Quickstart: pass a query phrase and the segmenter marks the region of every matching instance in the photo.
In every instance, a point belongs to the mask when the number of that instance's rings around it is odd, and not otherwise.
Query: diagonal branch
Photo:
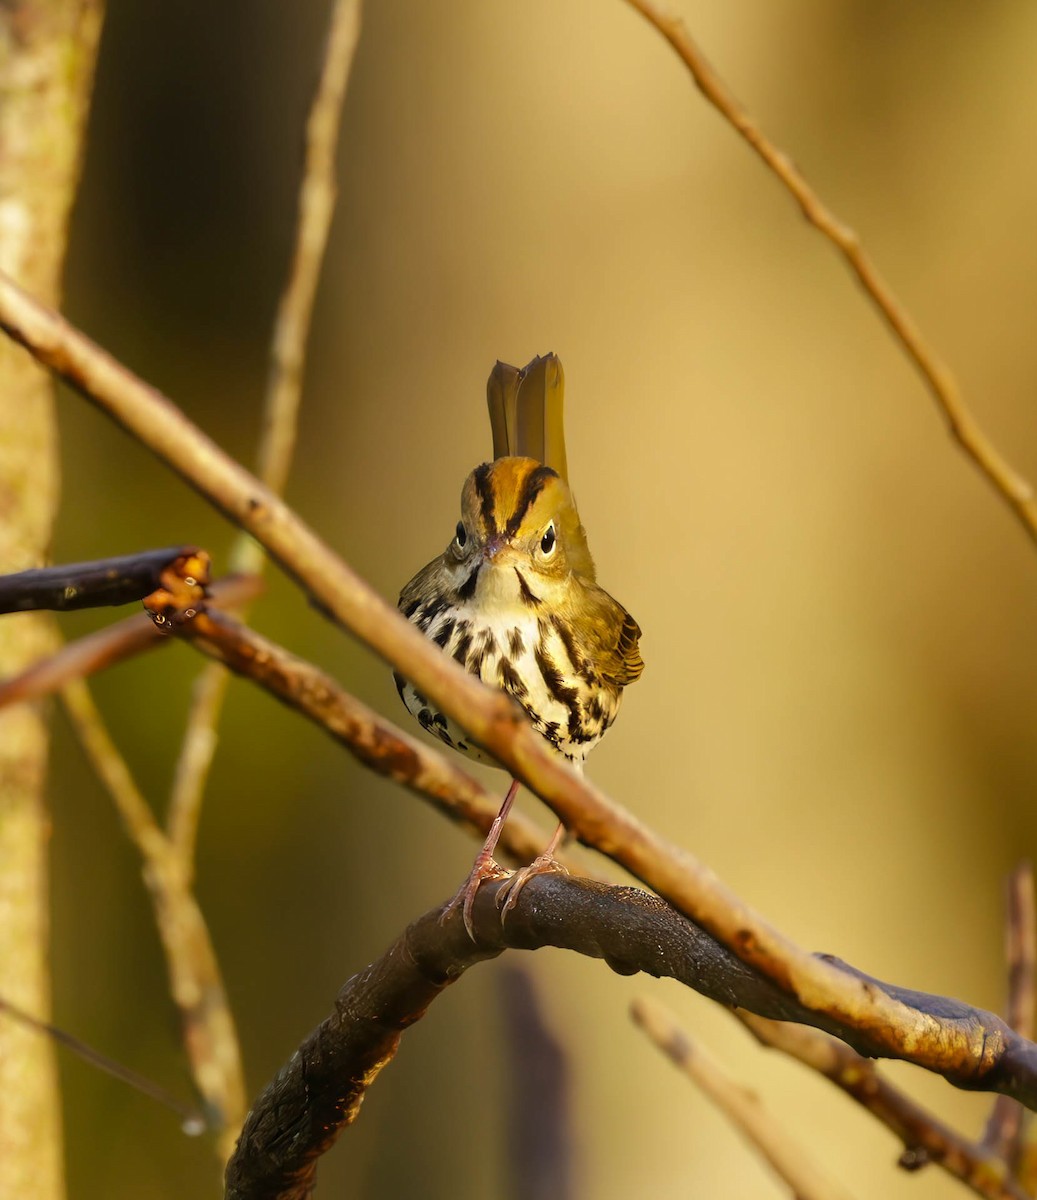
[[[792,195],[806,220],[837,248],[871,301],[923,377],[953,437],[1019,519],[1029,536],[1037,541],[1037,502],[1032,485],[1011,466],[981,429],[967,407],[953,373],[936,353],[862,248],[858,235],[836,217],[824,204],[790,158],[764,135],[744,107],[738,102],[695,43],[683,21],[661,9],[653,0],[627,0],[671,45],[687,67],[698,89],[749,145]]]
[[[1037,1060],[1001,1032],[985,1039],[968,1026],[939,1026],[867,977],[848,973],[830,961],[810,955],[757,914],[689,853],[666,841],[561,762],[512,701],[467,674],[382,599],[289,508],[197,428],[165,396],[136,377],[57,314],[40,304],[0,273],[0,326],[175,470],[230,519],[248,530],[329,615],[394,665],[518,779],[530,786],[583,842],[602,851],[703,926],[811,1010],[860,1031],[874,1052],[900,1057],[941,1074],[959,1086],[1001,1090],[1037,1107]]]
[[[1026,1200],[1026,1194],[1009,1178],[1008,1164],[985,1146],[971,1142],[928,1112],[880,1074],[873,1062],[824,1032],[803,1025],[778,1022],[738,1009],[735,1013],[762,1045],[779,1050],[821,1074],[890,1129],[905,1145],[902,1165],[913,1167],[932,1161],[986,1200]]]
[[[835,1181],[826,1176],[814,1163],[803,1147],[793,1140],[764,1106],[756,1093],[734,1082],[711,1056],[699,1045],[695,1045],[665,1006],[646,996],[635,998],[631,1007],[631,1017],[658,1048],[686,1075],[690,1078],[741,1133],[789,1187],[795,1200],[847,1200],[849,1194]]]
[[[255,683],[323,729],[368,768],[399,783],[431,803],[440,812],[482,838],[487,834],[500,805],[480,784],[440,751],[407,735],[345,691],[326,673],[264,638],[229,615],[210,610],[178,631],[198,650]],[[546,842],[545,832],[519,814],[513,814],[503,829],[499,845],[505,857],[521,865],[538,856]]]

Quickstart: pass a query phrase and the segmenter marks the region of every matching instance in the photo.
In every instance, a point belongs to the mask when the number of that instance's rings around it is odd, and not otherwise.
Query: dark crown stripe
[[[516,535],[526,514],[549,479],[558,477],[557,472],[546,466],[541,465],[532,471],[527,478],[512,513],[508,519],[504,532],[507,537],[512,538]]]
[[[491,464],[483,463],[473,471],[474,482],[480,501],[481,510],[486,529],[491,532],[497,531],[495,508],[495,499],[490,478],[491,472]]]

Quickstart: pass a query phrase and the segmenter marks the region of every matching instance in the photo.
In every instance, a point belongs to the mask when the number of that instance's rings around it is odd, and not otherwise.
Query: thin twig
[[[931,1161],[987,1200],[1026,1200],[1023,1191],[1010,1179],[1007,1164],[985,1146],[971,1142],[917,1104],[881,1074],[874,1063],[826,1033],[803,1025],[776,1021],[739,1009],[735,1014],[763,1046],[781,1051],[823,1075],[893,1132],[904,1143],[906,1158],[900,1159],[904,1166],[914,1166]]]
[[[608,855],[812,1009],[866,1035],[875,1050],[901,1057],[959,1084],[1003,1089],[1037,1106],[1037,1066],[1019,1044],[1000,1036],[980,1038],[967,1028],[941,1028],[866,978],[840,970],[834,963],[810,955],[758,915],[691,854],[665,840],[568,768],[507,696],[489,688],[463,670],[382,599],[289,508],[193,425],[171,401],[143,382],[68,323],[0,274],[0,327],[174,469],[231,520],[251,532],[327,614],[383,656],[517,778],[531,787],[580,840]]]
[[[205,1102],[211,1126],[218,1131],[217,1152],[224,1162],[232,1152],[245,1110],[244,1080],[236,1031],[205,920],[180,870],[179,862],[107,730],[85,682],[77,678],[64,686],[62,696],[71,722],[93,768],[110,793],[127,832],[141,855],[144,881],[150,892],[169,973],[172,997],[180,1012],[184,1041],[195,1085]]]
[[[931,346],[862,248],[858,235],[826,207],[789,157],[765,136],[715,71],[678,17],[664,11],[651,0],[627,0],[671,45],[688,68],[698,89],[749,145],[794,197],[805,219],[838,249],[875,307],[921,373],[953,437],[1019,519],[1029,536],[1037,541],[1037,502],[1032,485],[1011,466],[984,433],[966,406],[954,375]]]
[[[280,299],[271,342],[270,364],[256,474],[275,494],[284,490],[294,449],[306,348],[314,301],[336,199],[335,158],[343,104],[360,30],[361,0],[336,0],[332,8],[320,78],[307,121],[305,159],[299,190],[294,252],[288,278]],[[167,830],[189,876],[193,873],[194,851],[203,796],[217,741],[216,731],[227,689],[227,672],[213,663],[204,668],[195,686],[170,797]],[[231,571],[261,575],[266,560],[258,543],[241,533],[230,553]]]
[[[206,1130],[206,1119],[198,1109],[183,1102],[166,1089],[152,1080],[103,1053],[66,1031],[48,1022],[38,1019],[0,996],[0,1013],[50,1038],[93,1066],[174,1112],[180,1118],[182,1131],[189,1136],[198,1136]]]
[[[1034,879],[1031,864],[1023,861],[1009,876],[1006,888],[1005,954],[1008,967],[1008,994],[1005,1019],[1015,1031],[1025,1037],[1033,1039],[1035,1010],[1035,959],[1037,955],[1037,913],[1035,909]],[[1034,1125],[1017,1101],[999,1095],[994,1104],[982,1141],[984,1147],[1016,1169],[1031,1196],[1037,1179],[1037,1148]]]
[[[669,1010],[657,1001],[641,995],[631,1004],[631,1015],[634,1021],[672,1062],[700,1088],[769,1164],[790,1189],[795,1200],[846,1200],[849,1194],[837,1183],[825,1175],[812,1161],[807,1153],[775,1120],[756,1094],[734,1082],[702,1047],[694,1044]]]

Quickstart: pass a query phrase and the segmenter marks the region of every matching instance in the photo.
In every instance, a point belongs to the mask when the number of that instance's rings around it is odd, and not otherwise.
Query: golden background
[[[1037,556],[1011,515],[951,443],[920,380],[837,260],[751,153],[695,92],[674,53],[623,2],[369,0],[343,122],[340,200],[316,311],[291,503],[388,597],[451,538],[463,476],[491,450],[482,389],[491,364],[555,350],[567,370],[569,466],[602,581],[641,622],[646,670],[588,772],[608,792],[697,855],[790,936],[888,979],[998,1008],[1003,1000],[1001,879],[1019,857],[1036,851]],[[1037,170],[1032,157],[1037,9],[1030,2],[751,0],[685,4],[680,9],[722,76],[864,242],[961,382],[977,416],[1017,467],[1036,479]],[[66,309],[92,336],[171,396],[229,451],[252,461],[271,319],[289,254],[302,131],[323,34],[326,4],[115,1],[103,37],[86,169],[72,235]],[[412,798],[362,771],[336,746],[253,688],[233,683],[201,831],[199,886],[237,1016],[253,1093],[328,1010],[338,986],[462,880],[475,846]],[[895,1169],[895,1141],[823,1082],[757,1048],[723,1011],[672,984],[616,977],[596,962],[547,951],[526,957],[571,1063],[575,1168],[579,1197],[779,1197],[785,1194],[721,1118],[630,1026],[625,1007],[644,988],[661,996],[856,1195],[925,1200],[965,1193],[933,1168],[912,1178]],[[500,962],[474,969],[415,1027],[319,1174],[321,1197],[507,1197],[502,1124],[508,1077],[501,1043]],[[188,1096],[176,1022],[134,853],[59,715],[52,777],[55,1011],[61,1025]],[[181,542],[205,544],[223,567],[231,534],[200,499],[77,398],[61,398],[65,494],[54,557],[70,561]],[[218,1194],[210,1149],[180,1136],[174,1117],[75,1060],[62,1057],[71,1196],[140,1199]],[[198,656],[176,645],[98,678],[97,694],[148,796],[164,806]],[[275,577],[254,622],[395,720],[406,722],[387,671]],[[989,1102],[897,1067],[890,1072],[971,1134],[980,1132]],[[111,619],[96,613],[61,618],[69,637]]]

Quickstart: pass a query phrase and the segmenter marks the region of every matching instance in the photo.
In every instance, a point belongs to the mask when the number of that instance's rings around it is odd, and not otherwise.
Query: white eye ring
[[[467,532],[463,522],[459,521],[457,524],[455,534],[455,543],[460,549],[465,547],[467,540]]]
[[[548,524],[540,542],[540,549],[545,559],[552,557],[557,547],[557,538],[553,521]]]

